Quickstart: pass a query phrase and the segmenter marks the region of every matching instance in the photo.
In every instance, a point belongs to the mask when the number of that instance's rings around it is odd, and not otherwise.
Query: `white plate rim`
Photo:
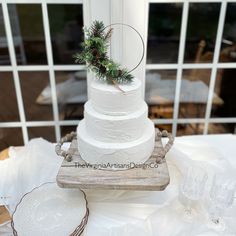
[[[73,231],[69,236],[80,236],[83,232],[87,224],[89,215],[89,211],[87,198],[85,192],[81,189],[77,189],[83,193],[84,198],[86,205],[86,210],[85,214],[80,223]],[[54,184],[58,182],[53,181],[51,182],[46,182],[36,187],[35,187],[30,191],[24,194],[20,200],[17,204],[14,211],[13,210],[11,222],[11,227],[13,231],[13,235],[15,236],[19,236],[16,229],[15,230],[14,223],[14,216],[18,208],[21,204],[25,197],[27,196],[34,191],[44,186],[45,185],[50,184]]]

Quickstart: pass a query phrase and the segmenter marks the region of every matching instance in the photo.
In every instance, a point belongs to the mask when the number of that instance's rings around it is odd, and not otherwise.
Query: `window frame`
[[[164,70],[173,69],[177,70],[176,83],[175,95],[174,108],[173,119],[155,119],[153,120],[155,124],[172,124],[172,134],[176,136],[178,124],[189,124],[204,123],[204,128],[203,133],[204,135],[208,134],[208,129],[209,123],[236,123],[236,117],[222,118],[212,118],[211,115],[212,103],[217,74],[217,69],[236,68],[236,63],[220,63],[219,58],[221,47],[221,42],[223,34],[225,18],[226,17],[227,5],[229,3],[236,3],[235,0],[171,0],[149,0],[148,3],[149,7],[151,3],[183,3],[182,17],[181,21],[179,50],[178,55],[178,59],[177,63],[155,64],[146,64],[146,70]],[[186,39],[187,27],[188,21],[189,7],[190,3],[221,3],[219,18],[216,37],[214,53],[213,60],[211,63],[184,63],[184,58]],[[181,83],[183,71],[185,69],[211,69],[208,97],[207,99],[205,117],[203,118],[179,118],[180,92],[181,94]]]
[[[0,122],[0,128],[8,128],[17,127],[22,129],[22,132],[24,144],[28,143],[29,139],[27,127],[42,127],[53,126],[55,129],[55,134],[56,140],[59,140],[61,136],[60,127],[63,126],[70,126],[78,124],[79,120],[68,120],[63,121],[59,120],[59,115],[57,98],[56,93],[56,84],[55,71],[80,71],[85,70],[85,65],[55,65],[53,61],[53,56],[51,40],[51,36],[49,24],[48,11],[47,4],[74,4],[83,5],[83,0],[17,0],[1,0],[0,3],[2,7],[3,18],[8,46],[9,53],[11,65],[4,66],[0,65],[0,72],[13,72],[13,77],[18,107],[20,120],[17,122]],[[47,65],[19,65],[17,64],[13,38],[12,33],[10,22],[10,18],[8,8],[8,4],[37,4],[41,5],[42,11],[43,27],[44,31],[46,51],[47,61],[48,61]],[[20,83],[19,73],[25,71],[47,71],[49,74],[49,80],[51,88],[52,99],[53,121],[27,121],[26,119],[23,101],[21,88]]]

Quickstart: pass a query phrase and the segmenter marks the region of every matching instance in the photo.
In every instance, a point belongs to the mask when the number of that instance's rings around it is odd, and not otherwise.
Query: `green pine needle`
[[[75,59],[75,63],[86,63],[88,69],[93,72],[98,79],[111,83],[115,82],[119,84],[132,82],[134,77],[130,74],[126,68],[122,68],[119,64],[108,58],[107,53],[108,55],[109,41],[112,34],[112,29],[110,29],[106,32],[104,31],[105,27],[103,22],[98,21],[94,21],[90,28],[85,28],[84,30],[86,37],[83,43],[81,44],[82,48],[82,52],[78,53],[73,56]]]

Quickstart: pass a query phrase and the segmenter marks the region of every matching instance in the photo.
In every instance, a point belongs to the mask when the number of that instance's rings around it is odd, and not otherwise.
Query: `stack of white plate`
[[[46,183],[30,192],[24,196],[18,205],[13,215],[12,225],[14,233],[14,235],[23,236],[59,236],[80,235],[86,225],[88,217],[88,213],[87,202],[84,193],[78,189],[63,189],[58,187],[56,183]]]

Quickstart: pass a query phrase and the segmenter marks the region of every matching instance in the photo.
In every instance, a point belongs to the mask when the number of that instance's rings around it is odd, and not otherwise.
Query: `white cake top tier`
[[[142,96],[141,85],[141,81],[135,77],[132,82],[127,84],[119,84],[119,86],[124,92],[121,91],[116,87],[112,84],[108,84],[104,82],[98,80],[94,80],[91,85],[90,96],[91,94],[91,102],[94,109],[98,112],[103,114],[116,116],[129,114],[135,111],[139,108],[143,101]]]

